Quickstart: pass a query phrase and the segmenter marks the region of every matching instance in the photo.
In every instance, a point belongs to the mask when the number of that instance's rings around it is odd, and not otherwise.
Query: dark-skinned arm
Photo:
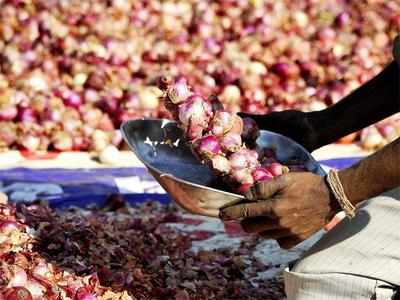
[[[386,191],[394,188],[400,186],[400,137],[379,151],[362,160],[358,163],[350,167],[339,172],[339,176],[347,196],[351,202],[355,205],[364,200],[378,195]]]
[[[316,128],[316,148],[336,141],[342,137],[364,128],[396,113],[400,111],[399,76],[399,68],[394,60],[384,70],[371,80],[351,93],[339,102],[332,106],[324,110],[310,113],[310,120],[312,123],[312,127]]]
[[[390,63],[377,75],[365,84],[361,86],[337,103],[324,110],[315,112],[305,112],[290,110],[263,115],[241,114],[242,117],[251,117],[257,122],[260,128],[280,133],[293,139],[304,146],[307,150],[312,151],[320,147],[336,141],[342,137],[366,127],[394,114],[400,111],[400,36],[394,41],[393,55],[395,59]]]

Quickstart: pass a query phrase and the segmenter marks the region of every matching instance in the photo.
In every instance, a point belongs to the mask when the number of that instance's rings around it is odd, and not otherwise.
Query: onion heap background
[[[54,150],[59,151],[79,150],[86,151],[101,151],[110,144],[121,147],[121,137],[117,129],[124,120],[145,117],[171,117],[160,101],[161,92],[155,84],[158,74],[187,78],[194,91],[204,95],[217,94],[229,112],[244,111],[254,113],[264,113],[286,109],[319,110],[333,104],[378,73],[391,59],[391,42],[400,29],[400,2],[395,0],[335,1],[302,0],[298,1],[277,0],[257,1],[140,1],[136,0],[92,1],[56,1],[2,0],[0,6],[0,149]],[[346,142],[361,141],[362,147],[376,149],[400,135],[400,119],[396,116],[345,140]]]

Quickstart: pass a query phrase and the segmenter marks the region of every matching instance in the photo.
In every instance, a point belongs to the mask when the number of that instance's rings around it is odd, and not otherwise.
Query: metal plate
[[[207,166],[203,165],[194,157],[183,136],[183,132],[174,121],[156,119],[129,120],[121,126],[122,135],[131,149],[146,166],[154,177],[180,206],[193,213],[216,217],[218,216],[219,208],[225,205],[237,203],[244,200],[243,196],[229,192]],[[259,146],[276,150],[278,160],[285,162],[295,159],[303,163],[308,171],[321,175],[326,174],[321,167],[303,147],[287,137],[271,132],[262,130],[257,142]]]

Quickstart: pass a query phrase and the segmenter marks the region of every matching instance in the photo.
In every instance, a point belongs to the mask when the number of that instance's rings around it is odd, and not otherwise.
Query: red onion
[[[15,288],[11,288],[4,291],[4,296],[5,300],[33,300],[31,293],[24,287],[13,287]]]
[[[46,277],[49,272],[49,267],[48,269],[47,263],[43,262],[41,263],[40,263],[33,269],[32,274],[36,276]]]
[[[232,173],[233,177],[238,183],[243,184],[248,184],[252,185],[254,182],[254,180],[252,174],[252,170],[249,168],[244,168],[240,169],[236,169],[232,170]]]
[[[259,128],[256,122],[251,118],[243,118],[243,127],[242,138],[244,142],[250,144],[248,145],[253,145],[259,136],[260,134]]]
[[[188,126],[189,122],[193,122],[205,125],[202,127],[206,127],[209,119],[212,115],[212,109],[210,104],[204,99],[198,95],[193,95],[187,99],[187,101],[179,106],[179,119],[183,125]]]
[[[28,279],[25,270],[18,266],[14,265],[12,271],[13,274],[9,282],[8,286],[11,287],[21,287],[26,286],[26,284]]]
[[[29,280],[26,285],[25,287],[28,289],[31,294],[33,299],[36,300],[43,299],[46,292],[46,288],[38,282],[34,280]]]
[[[396,129],[393,125],[387,124],[383,124],[385,125],[377,126],[377,128],[378,130],[381,135],[390,142],[394,140],[398,137]]]
[[[0,121],[11,121],[15,118],[17,117],[18,111],[16,107],[14,106],[7,106],[9,107],[1,108],[0,109]]]
[[[272,71],[278,75],[283,79],[286,79],[297,76],[299,74],[299,70],[297,66],[286,63],[277,63],[271,66]]]
[[[13,221],[2,221],[4,222],[0,222],[0,233],[3,234],[7,235],[16,230],[20,228],[19,224]]]
[[[236,152],[231,155],[229,159],[232,167],[234,169],[250,168],[252,169],[258,166],[259,165],[257,152],[247,149],[240,149],[242,150]]]
[[[100,120],[98,126],[98,128],[104,131],[114,131],[115,129],[114,125],[112,121],[108,115],[104,113]]]
[[[253,178],[255,182],[267,181],[271,180],[274,176],[266,168],[262,167],[257,167],[252,173]]]
[[[350,21],[350,16],[348,12],[345,11],[338,14],[335,19],[335,24],[340,28],[341,28],[347,25]]]
[[[274,162],[265,167],[273,176],[278,176],[282,175],[284,171],[283,167],[280,163]]]
[[[61,151],[68,151],[72,150],[74,145],[73,140],[71,135],[64,131],[59,131],[54,134],[52,139],[52,143],[55,149]]]
[[[36,114],[31,108],[25,107],[19,107],[18,110],[17,120],[23,122],[30,122],[34,123],[38,121],[37,120]]]
[[[227,174],[230,172],[231,168],[229,160],[225,157],[221,155],[215,155],[211,160],[212,168],[218,172],[216,173],[223,174]]]
[[[229,152],[236,152],[240,150],[242,146],[242,140],[240,135],[236,133],[229,133],[222,137],[221,142],[221,146],[224,151]]]
[[[175,84],[170,87],[167,92],[168,96],[172,103],[177,104],[181,103],[187,99],[191,94],[191,93],[187,84],[186,79],[182,78],[175,82]]]
[[[222,136],[232,129],[233,125],[233,116],[231,113],[224,111],[217,111],[212,121],[212,126],[211,130],[214,135],[218,136]]]
[[[27,150],[32,152],[37,151],[40,145],[40,138],[32,135],[26,135],[21,137],[20,144]]]
[[[221,146],[218,140],[215,136],[209,135],[210,136],[206,136],[202,137],[195,142],[197,151],[200,155],[201,157],[206,158],[211,158],[221,152]]]
[[[97,297],[93,294],[89,292],[88,292],[86,288],[83,287],[78,289],[74,298],[74,300],[97,300]]]
[[[83,103],[82,98],[78,93],[71,91],[66,95],[66,96],[64,99],[64,104],[67,106],[73,107],[75,108],[79,108],[82,104]]]

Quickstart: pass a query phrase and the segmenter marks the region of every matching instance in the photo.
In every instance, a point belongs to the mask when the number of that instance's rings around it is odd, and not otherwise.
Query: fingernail
[[[231,219],[228,215],[224,210],[221,210],[219,214],[219,218],[225,221],[229,221]]]

